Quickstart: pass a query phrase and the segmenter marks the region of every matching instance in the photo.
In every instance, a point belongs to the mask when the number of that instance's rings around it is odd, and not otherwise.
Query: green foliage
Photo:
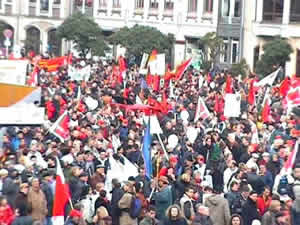
[[[241,59],[240,63],[234,64],[232,65],[231,72],[233,76],[237,76],[241,75],[243,79],[244,78],[248,75],[249,71],[249,66],[244,58],[242,59]]]
[[[67,18],[57,29],[57,34],[58,38],[64,38],[69,41],[73,41],[75,44],[75,48],[85,57],[87,53],[91,51],[92,55],[105,56],[105,50],[109,49],[105,41],[104,37],[100,28],[97,23],[94,22],[93,19],[79,12],[78,12]]]
[[[139,57],[141,57],[143,53],[151,53],[152,50],[156,48],[159,53],[166,53],[166,61],[170,56],[170,51],[174,42],[174,38],[172,34],[165,35],[155,28],[147,26],[136,25],[131,28],[126,27],[122,28],[117,32],[111,35],[109,39],[112,44],[118,44],[127,49],[126,54],[128,56],[133,55]]]
[[[203,51],[204,55],[204,64],[210,69],[211,67],[216,61],[217,56],[223,52],[223,48],[224,42],[223,44],[223,39],[217,36],[216,32],[210,32],[206,34],[206,35],[199,39],[198,43],[201,47]]]
[[[274,71],[274,70],[280,66],[284,67],[285,63],[290,60],[290,55],[293,51],[292,47],[291,46],[286,39],[277,36],[272,40],[267,42],[263,47],[264,52],[260,59],[257,63],[257,65],[255,69],[256,73],[263,77],[269,74]]]

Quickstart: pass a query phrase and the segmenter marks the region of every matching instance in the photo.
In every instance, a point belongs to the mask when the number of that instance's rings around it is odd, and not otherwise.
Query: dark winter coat
[[[166,187],[160,191],[155,193],[154,196],[156,208],[157,216],[158,219],[160,220],[164,218],[165,218],[165,213],[167,209],[172,203],[173,202],[171,188],[172,187],[168,186]]]
[[[18,209],[20,215],[22,216],[26,216],[28,214],[28,210],[27,195],[24,194],[26,193],[21,192],[20,191],[17,195],[15,203],[15,209]]]
[[[12,208],[15,208],[15,202],[18,191],[19,191],[18,188],[17,184],[14,182],[12,178],[8,177],[5,177],[3,181],[2,194],[6,196],[8,203]]]
[[[13,222],[12,225],[31,225],[33,224],[33,220],[31,216],[19,216],[21,217],[17,217]]]
[[[261,217],[258,210],[255,202],[249,198],[248,199],[244,205],[243,204],[242,211],[242,216],[244,223],[244,225],[251,225],[253,220],[258,219],[256,220],[260,220],[261,218]]]
[[[162,225],[188,225],[187,221],[183,218],[181,218],[174,220],[168,219],[164,219]]]
[[[47,202],[48,216],[51,217],[52,215],[53,208],[54,194],[52,191],[50,184],[49,184],[45,182],[43,182],[41,186],[41,188],[45,195]]]
[[[118,203],[119,201],[122,197],[124,193],[122,189],[119,187],[114,187],[112,191],[111,208],[111,212],[113,216],[112,219],[113,225],[118,225],[119,223],[120,212],[119,210]]]

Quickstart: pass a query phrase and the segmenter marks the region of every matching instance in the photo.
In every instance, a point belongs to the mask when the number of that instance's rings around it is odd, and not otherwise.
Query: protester
[[[283,81],[279,79],[264,86],[255,86],[259,79],[254,73],[243,77],[234,77],[229,70],[207,72],[180,66],[166,77],[140,73],[140,68],[136,65],[126,69],[120,69],[122,63],[108,60],[80,59],[73,57],[68,64],[50,72],[40,68],[37,86],[41,88],[41,99],[37,105],[45,107],[46,121],[40,126],[32,125],[0,127],[1,166],[0,175],[0,191],[12,208],[16,209],[15,222],[35,220],[49,225],[54,216],[65,215],[65,224],[72,225],[88,223],[122,225],[132,224],[153,225],[161,224],[250,225],[257,222],[283,224],[283,217],[278,214],[278,200],[283,202],[281,211],[290,215],[292,225],[299,224],[298,184],[300,179],[300,155],[296,153],[300,135],[300,109],[289,99],[299,84],[299,76],[290,76],[289,96],[281,94],[279,90]],[[236,97],[228,104],[232,107],[237,100],[240,111],[236,117],[234,107],[227,109],[229,93]],[[61,190],[67,195],[63,199],[56,196]],[[59,212],[56,204],[63,204],[63,212]],[[132,218],[132,209],[138,210],[138,215]],[[254,103],[248,99],[254,90]],[[264,98],[269,98],[271,103],[268,107]],[[255,90],[249,88],[254,81]],[[60,165],[63,172],[58,177]],[[54,199],[62,199],[59,203]]]

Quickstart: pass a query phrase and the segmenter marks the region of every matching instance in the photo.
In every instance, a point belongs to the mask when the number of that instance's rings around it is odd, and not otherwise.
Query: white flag
[[[279,68],[275,71],[270,74],[258,82],[253,84],[255,85],[254,86],[258,87],[267,85],[267,84],[271,86],[272,86],[278,74],[281,69],[281,67]]]

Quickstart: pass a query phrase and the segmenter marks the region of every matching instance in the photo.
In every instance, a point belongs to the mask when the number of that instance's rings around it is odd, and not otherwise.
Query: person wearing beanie
[[[168,178],[164,176],[160,176],[158,180],[158,192],[154,193],[154,197],[153,195],[155,201],[157,212],[157,217],[160,221],[161,220],[165,218],[165,213],[168,207],[172,204],[173,200],[171,188],[171,186],[169,186],[169,182]]]

